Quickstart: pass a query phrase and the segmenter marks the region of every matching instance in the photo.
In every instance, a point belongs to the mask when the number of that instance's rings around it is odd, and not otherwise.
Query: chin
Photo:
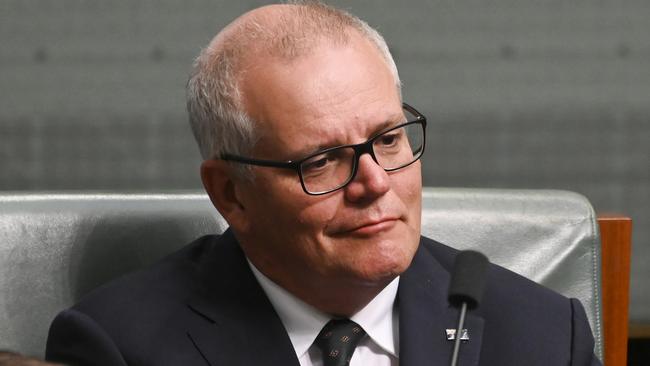
[[[402,274],[409,267],[415,253],[417,245],[413,246],[404,245],[406,246],[392,247],[387,250],[381,250],[365,254],[355,268],[357,269],[356,275],[363,281],[373,285],[381,284],[386,285],[396,277]]]
[[[397,267],[390,268],[375,268],[365,271],[354,273],[354,276],[357,282],[369,288],[382,288],[389,284],[393,280],[400,275],[407,267],[403,268]]]

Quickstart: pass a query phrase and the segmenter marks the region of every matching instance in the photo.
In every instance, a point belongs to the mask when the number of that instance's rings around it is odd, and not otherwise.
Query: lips
[[[344,225],[341,230],[337,230],[337,234],[342,235],[372,235],[390,229],[398,222],[399,218],[395,217],[384,217],[384,218],[368,220],[357,223]]]

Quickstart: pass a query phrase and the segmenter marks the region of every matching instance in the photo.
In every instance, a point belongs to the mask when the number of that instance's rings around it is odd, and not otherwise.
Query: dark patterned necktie
[[[328,322],[321,331],[313,343],[322,351],[324,366],[348,366],[357,345],[364,337],[367,333],[356,323],[348,319],[335,319]]]

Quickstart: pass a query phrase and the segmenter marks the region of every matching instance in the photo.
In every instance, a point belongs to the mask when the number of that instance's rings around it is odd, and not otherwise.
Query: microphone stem
[[[462,333],[462,329],[464,325],[467,308],[467,302],[462,302],[459,316],[458,325],[456,330],[454,346],[451,363],[451,366],[456,366],[457,364],[458,356],[461,340]]]

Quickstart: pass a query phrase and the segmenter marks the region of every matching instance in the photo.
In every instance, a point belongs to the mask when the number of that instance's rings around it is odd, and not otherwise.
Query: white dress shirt
[[[387,286],[366,306],[350,318],[361,326],[366,332],[368,336],[361,340],[356,349],[350,362],[350,366],[399,366],[399,323],[397,306],[395,302],[399,280],[399,276]],[[251,269],[269,299],[287,331],[301,366],[323,366],[321,352],[313,343],[323,327],[332,317],[316,309],[297,298],[264,275],[249,261]]]

